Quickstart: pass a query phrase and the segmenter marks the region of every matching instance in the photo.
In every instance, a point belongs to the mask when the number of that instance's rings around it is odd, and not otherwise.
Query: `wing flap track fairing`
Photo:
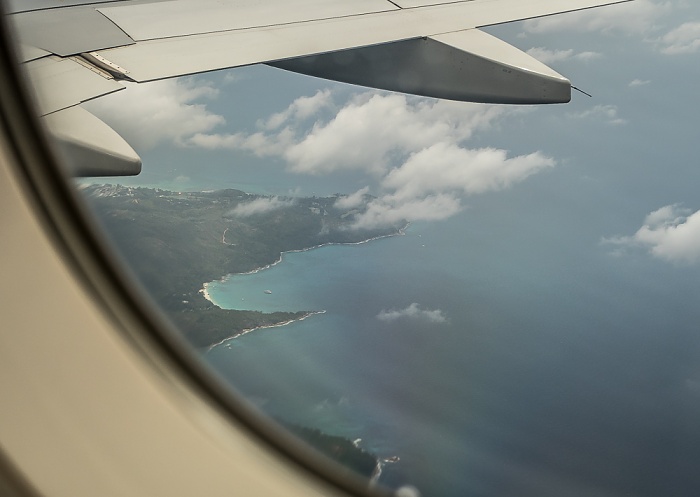
[[[453,100],[486,103],[519,104],[544,104],[569,102],[571,97],[571,86],[568,80],[532,57],[507,43],[479,30],[474,29],[430,37],[414,39],[274,62],[272,66],[308,75],[370,87],[419,95]]]

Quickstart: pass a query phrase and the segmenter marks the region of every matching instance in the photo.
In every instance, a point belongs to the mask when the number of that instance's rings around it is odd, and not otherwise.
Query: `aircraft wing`
[[[74,167],[73,174],[86,175],[136,174],[141,170],[138,155],[108,126],[82,108],[78,104],[124,88],[120,81],[144,82],[264,62],[288,70],[344,82],[426,96],[474,102],[528,104],[569,102],[571,90],[570,81],[522,51],[478,29],[480,27],[628,1],[618,0],[266,0],[10,0],[9,17],[16,28],[20,43],[19,55],[36,89],[38,111]]]

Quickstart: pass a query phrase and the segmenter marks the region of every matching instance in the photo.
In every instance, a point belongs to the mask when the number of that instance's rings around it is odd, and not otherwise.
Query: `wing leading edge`
[[[484,26],[629,1],[623,0],[467,0],[451,2],[416,0],[357,0],[273,0],[257,3],[244,0],[172,0],[168,1],[126,0],[91,4],[45,0],[50,7],[9,15],[17,28],[21,44],[20,55],[30,73],[38,75],[33,80],[40,112],[50,132],[59,138],[62,151],[70,156],[74,175],[114,175],[137,174],[141,170],[139,157],[123,139],[87,111],[74,109],[80,103],[120,89],[119,79],[143,82],[257,63],[262,63],[305,74],[371,87],[447,99],[488,103],[525,104],[561,103],[570,101],[571,85],[567,79],[518,49],[477,29]]]

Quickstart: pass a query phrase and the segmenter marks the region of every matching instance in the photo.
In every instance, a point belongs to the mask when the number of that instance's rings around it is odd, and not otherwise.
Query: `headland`
[[[339,196],[291,198],[268,197],[231,189],[201,192],[176,192],[158,189],[129,187],[118,185],[88,185],[82,189],[109,238],[144,288],[191,344],[199,348],[207,348],[253,330],[280,326],[323,311],[319,309],[266,313],[254,309],[240,310],[222,309],[207,298],[206,283],[232,275],[256,272],[281,262],[283,253],[308,250],[331,244],[357,244],[384,237],[402,234],[405,223],[374,229],[357,229],[353,228],[354,214],[361,212],[373,198],[367,194],[364,204],[349,210],[335,207]]]

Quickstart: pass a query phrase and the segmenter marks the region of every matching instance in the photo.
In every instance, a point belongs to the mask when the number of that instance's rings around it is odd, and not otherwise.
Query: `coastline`
[[[277,323],[268,325],[262,325],[242,330],[236,334],[220,341],[207,347],[206,352],[208,352],[214,348],[235,339],[239,338],[244,335],[257,330],[281,327],[296,322],[302,321],[314,315],[325,314],[326,310],[322,310],[318,311],[310,311],[306,312],[300,317],[296,319],[291,319]]]
[[[224,282],[238,275],[248,275],[257,273],[271,268],[281,263],[284,259],[285,254],[305,252],[318,249],[329,246],[358,245],[385,238],[397,236],[404,236],[410,223],[406,223],[406,225],[399,229],[394,233],[373,237],[355,242],[330,242],[300,249],[295,249],[281,252],[278,258],[273,262],[246,272],[236,273],[229,273],[218,279],[203,283],[202,287],[198,292],[208,301],[220,309],[227,310],[237,310],[235,309],[229,309],[218,304],[213,298],[209,292],[209,286],[213,283],[219,283]],[[320,314],[325,314],[326,310],[318,311],[306,311],[301,317],[272,324],[256,326],[244,329],[235,334],[208,346],[205,351],[208,352],[217,347],[251,332],[258,330],[285,326],[295,322],[302,321],[312,316]],[[225,234],[222,240],[225,243]]]
[[[405,235],[410,223],[406,223],[406,225],[399,229],[394,233],[382,235],[355,242],[330,242],[300,249],[295,249],[281,252],[278,258],[273,262],[246,272],[233,273],[229,273],[218,279],[203,283],[203,287],[198,292],[207,300],[214,305],[222,309],[226,309],[213,300],[208,290],[210,283],[220,283],[225,282],[236,276],[254,274],[271,268],[279,264],[283,261],[285,254],[294,253],[300,253],[314,250],[329,246],[359,245],[386,238]]]

